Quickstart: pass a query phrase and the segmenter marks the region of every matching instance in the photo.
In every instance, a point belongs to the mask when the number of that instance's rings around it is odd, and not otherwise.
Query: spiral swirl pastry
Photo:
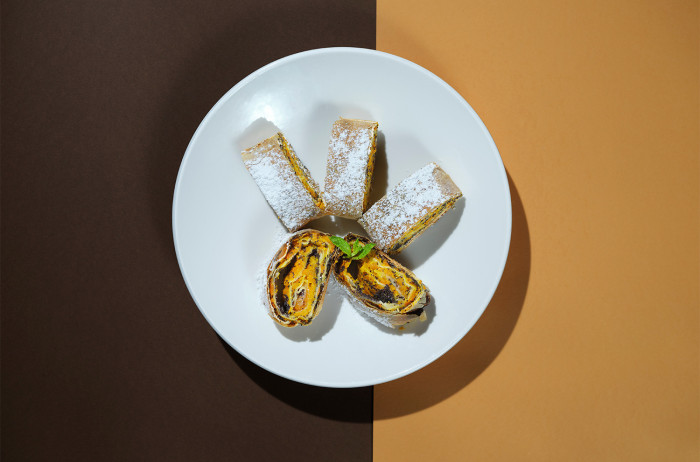
[[[328,234],[309,229],[295,233],[281,246],[268,266],[267,275],[267,302],[270,316],[279,324],[286,327],[310,324],[321,310],[330,274],[339,251],[332,243]]]

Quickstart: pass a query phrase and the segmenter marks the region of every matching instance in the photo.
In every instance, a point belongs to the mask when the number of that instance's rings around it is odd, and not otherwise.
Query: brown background
[[[699,342],[699,174],[700,132],[698,2],[681,1],[480,1],[436,0],[429,4],[415,0],[378,0],[377,48],[416,61],[446,80],[468,100],[491,131],[510,176],[513,199],[513,242],[502,283],[480,322],[453,350],[427,368],[403,379],[375,387],[374,461],[474,460],[533,461],[675,461],[700,460]]]
[[[375,47],[375,5],[373,1],[174,1],[2,1],[2,460],[15,460],[371,460],[372,389],[330,390],[298,385],[268,374],[225,347],[199,313],[182,282],[173,250],[170,221],[171,198],[179,163],[191,135],[212,104],[242,77],[270,61],[298,51],[327,46]]]

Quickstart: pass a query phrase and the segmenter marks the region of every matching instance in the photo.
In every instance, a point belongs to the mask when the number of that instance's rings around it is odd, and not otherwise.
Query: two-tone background
[[[1,240],[2,460],[19,460],[303,460],[307,461],[532,460],[698,460],[700,456],[700,227],[700,46],[698,1],[524,2],[358,0],[352,1],[67,1],[3,1],[0,5]],[[497,293],[476,327],[446,356],[408,377],[371,388],[337,390],[290,383],[252,365],[221,342],[191,300],[180,275],[172,245],[170,207],[177,170],[188,141],[208,109],[236,82],[266,63],[295,52],[327,46],[371,47],[410,59],[442,77],[466,98],[491,131],[509,174],[513,206],[513,236],[508,263]]]

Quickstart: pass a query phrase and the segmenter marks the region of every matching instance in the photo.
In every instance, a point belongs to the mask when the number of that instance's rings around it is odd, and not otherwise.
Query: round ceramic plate
[[[484,124],[461,96],[437,76],[410,61],[379,51],[349,48],[327,48],[295,54],[269,64],[246,77],[221,98],[202,121],[185,152],[174,191],[173,216],[174,243],[182,274],[194,301],[215,331],[239,353],[270,372],[303,383],[331,387],[352,387],[372,385],[402,377],[430,363],[454,346],[474,325],[487,306],[499,282],[507,258],[511,227],[511,209],[508,182],[499,153]],[[332,123],[340,116],[379,121],[378,149],[371,202],[428,162],[437,162],[461,189],[465,198],[397,257],[429,287],[434,300],[427,308],[428,320],[399,331],[384,328],[360,314],[334,282],[329,288],[322,311],[311,325],[289,329],[278,326],[268,315],[261,300],[262,273],[287,233],[242,163],[240,152],[281,130],[320,186],[324,183],[326,158]],[[355,221],[325,217],[306,226],[342,235],[348,231],[363,232]]]

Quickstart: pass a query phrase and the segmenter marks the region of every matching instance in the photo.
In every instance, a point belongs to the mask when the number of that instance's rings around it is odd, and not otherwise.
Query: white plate
[[[202,121],[185,152],[174,191],[173,228],[175,247],[183,277],[195,302],[215,331],[239,353],[270,372],[303,383],[331,387],[352,387],[372,385],[402,377],[434,361],[457,343],[472,327],[486,308],[500,280],[509,248],[511,225],[510,194],[505,170],[495,144],[478,116],[459,94],[434,74],[405,59],[373,50],[346,48],[327,48],[295,54],[269,64],[246,77],[222,97]],[[428,285],[435,301],[427,310],[430,320],[399,333],[378,326],[360,315],[335,286],[330,288],[323,309],[312,325],[290,329],[278,327],[267,314],[260,300],[260,274],[276,250],[285,231],[240,160],[240,151],[281,130],[319,184],[323,183],[330,126],[339,116],[378,120],[386,161],[379,157],[373,188],[388,189],[428,162],[436,161],[462,190],[466,199],[411,245],[399,258]],[[324,221],[308,225],[341,234],[348,230],[358,230],[353,221]]]

